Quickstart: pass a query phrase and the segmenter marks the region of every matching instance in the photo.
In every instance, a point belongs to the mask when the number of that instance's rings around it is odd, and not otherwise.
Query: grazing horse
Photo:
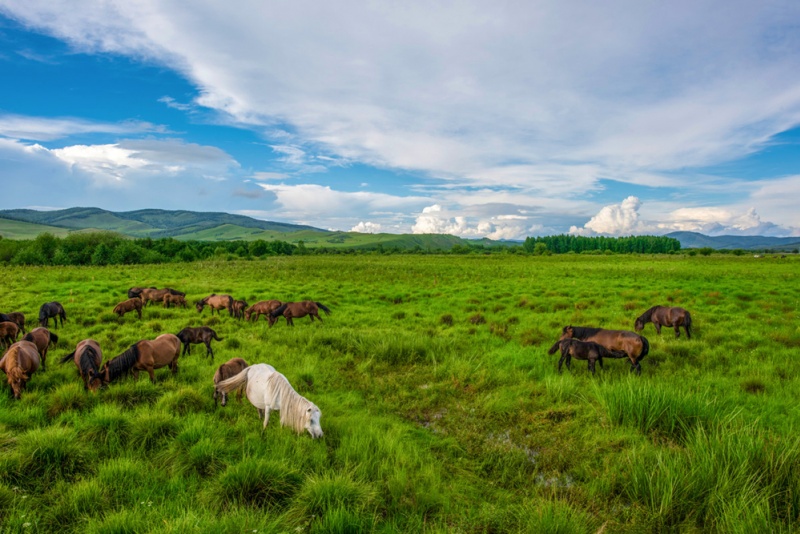
[[[627,358],[626,354],[619,352],[613,353],[598,343],[581,341],[576,339],[564,339],[557,342],[547,351],[550,356],[560,349],[561,353],[561,357],[558,363],[558,372],[561,373],[562,363],[566,362],[567,369],[571,368],[571,360],[573,357],[579,360],[588,360],[588,369],[595,375],[595,363],[598,362],[603,369],[603,357],[618,358]]]
[[[163,296],[163,304],[165,308],[169,308],[171,304],[177,307],[179,306],[185,309],[187,308],[187,303],[184,296],[169,293]]]
[[[99,368],[103,359],[102,351],[98,342],[92,339],[85,339],[78,343],[75,350],[63,357],[60,361],[61,364],[71,360],[75,363],[79,374],[83,380],[85,389],[94,392],[103,387],[103,380]]]
[[[210,306],[212,316],[215,310],[219,313],[219,310],[226,309],[229,311],[229,315],[233,316],[233,303],[234,299],[229,295],[222,295],[212,294],[195,303],[198,313],[202,312],[205,305]]]
[[[58,327],[58,320],[61,319],[61,327],[66,319],[66,314],[62,305],[57,302],[49,302],[42,305],[39,312],[39,325],[42,327],[48,327],[50,317],[54,318],[55,327]]]
[[[214,330],[206,326],[200,327],[187,327],[183,329],[177,334],[177,338],[183,343],[183,350],[182,355],[191,354],[191,344],[197,344],[204,343],[207,348],[207,356],[210,356],[213,362],[213,350],[210,345],[211,339],[221,341],[225,338],[219,338]]]
[[[592,341],[601,345],[610,351],[616,351],[616,355],[610,357],[627,357],[631,363],[631,370],[641,374],[640,361],[649,353],[649,343],[646,338],[633,332],[618,330],[607,330],[598,328],[570,326],[563,327],[560,340],[574,338],[585,341]]]
[[[15,323],[19,327],[22,334],[26,334],[25,325],[25,317],[23,313],[19,312],[12,312],[7,314],[0,314],[0,320],[5,321],[10,321]]]
[[[129,298],[140,298],[142,291],[147,288],[141,287],[132,287],[128,290],[127,294]],[[152,286],[148,289],[156,289],[156,288]]]
[[[234,318],[240,319],[244,319],[244,310],[248,307],[248,303],[244,300],[234,300],[232,304],[232,314]]]
[[[10,347],[14,343],[15,343],[19,334],[19,328],[16,322],[9,321],[0,322],[0,340],[4,345],[6,347]]]
[[[213,378],[213,382],[215,387],[214,394],[215,407],[219,399],[221,396],[221,406],[226,406],[228,396],[226,392],[221,392],[217,389],[217,385],[222,381],[232,377],[248,367],[247,362],[241,358],[233,358],[221,365],[216,372]],[[243,390],[241,387],[236,390],[237,394],[237,401],[241,402],[241,398]]]
[[[318,407],[295,391],[285,377],[271,366],[266,364],[255,364],[245,369],[236,375],[217,384],[216,390],[224,394],[245,385],[248,400],[256,407],[263,420],[262,432],[267,427],[271,411],[280,411],[280,420],[281,426],[290,426],[299,434],[308,431],[312,438],[318,438],[324,436],[320,424],[321,412]]]
[[[36,347],[41,359],[42,371],[46,371],[46,361],[48,350],[50,345],[54,345],[58,343],[58,336],[54,334],[47,329],[42,327],[36,327],[24,336],[23,340],[33,343]]]
[[[256,322],[262,314],[269,320],[270,313],[280,307],[283,303],[278,300],[269,300],[267,301],[261,301],[251,306],[244,311],[244,316],[245,320],[249,321],[254,318]]]
[[[651,322],[654,324],[657,334],[661,335],[661,326],[674,327],[676,338],[680,336],[680,326],[683,326],[686,332],[687,338],[691,338],[691,332],[692,322],[690,313],[686,310],[680,307],[673,307],[655,306],[649,309],[636,319],[634,327],[637,333],[642,331],[646,323]]]
[[[112,312],[118,314],[119,318],[121,318],[127,313],[131,311],[136,311],[140,320],[142,317],[142,308],[143,306],[141,298],[129,298],[128,300],[118,303],[114,308]]]
[[[312,301],[303,301],[301,302],[291,302],[285,303],[270,313],[269,318],[269,325],[272,326],[281,314],[285,317],[288,325],[293,326],[293,318],[299,318],[308,315],[312,323],[315,316],[321,323],[322,321],[317,310],[322,309],[328,316],[331,310],[321,303]]]
[[[167,294],[171,294],[169,289],[164,289],[146,288],[141,291],[140,298],[144,305],[147,306],[151,302],[162,302],[165,295]]]
[[[99,371],[104,385],[110,383],[124,374],[133,372],[134,380],[138,379],[139,372],[143,370],[149,374],[151,382],[155,384],[154,369],[169,366],[173,375],[177,373],[178,368],[177,363],[180,353],[180,341],[174,334],[162,334],[152,341],[144,340],[137,342],[124,352],[105,363]]]
[[[34,344],[24,340],[12,344],[0,360],[0,368],[7,376],[7,380],[12,390],[15,399],[20,399],[21,393],[24,389],[30,377],[38,368],[40,364],[39,352]]]

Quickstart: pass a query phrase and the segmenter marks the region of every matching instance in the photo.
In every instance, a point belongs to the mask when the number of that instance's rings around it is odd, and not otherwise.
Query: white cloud
[[[290,176],[286,173],[276,172],[255,172],[251,177],[252,179],[260,181],[279,180],[285,180]]]
[[[357,225],[353,226],[350,230],[351,232],[366,233],[378,233],[382,232],[382,225],[377,223],[360,221]]]
[[[73,118],[49,118],[25,116],[21,115],[6,114],[0,116],[0,136],[21,140],[44,141],[50,141],[78,134],[97,133],[128,135],[139,133],[155,132],[164,133],[165,127],[141,121],[129,121],[118,123],[109,123]]]
[[[419,234],[450,234],[470,238],[511,239],[522,239],[529,234],[529,230],[526,226],[527,217],[512,215],[501,215],[489,218],[471,218],[461,215],[452,215],[437,204],[425,207],[416,218],[415,222],[411,229],[412,233]]]

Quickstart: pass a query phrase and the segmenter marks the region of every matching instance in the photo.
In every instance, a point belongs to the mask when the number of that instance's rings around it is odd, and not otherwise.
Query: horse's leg
[[[562,355],[558,362],[558,372],[561,373],[562,371],[562,363],[563,363],[565,359],[565,355]]]
[[[657,322],[654,321],[653,323],[656,329],[658,335],[661,335],[661,324]]]
[[[213,361],[213,351],[210,344],[210,340],[204,341],[207,348],[207,356],[210,356],[212,361]]]
[[[588,367],[592,374],[594,375],[595,373],[595,359],[591,358],[590,358],[588,362]]]
[[[263,422],[262,433],[267,428],[269,420],[270,414],[270,408],[266,407],[264,411],[264,418]]]
[[[674,327],[675,335],[676,333],[676,338],[679,338],[680,336],[680,326],[676,323]]]
[[[153,367],[152,366],[148,366],[147,369],[148,375],[149,373],[151,383],[154,384],[156,383],[154,373]]]
[[[315,313],[314,315],[316,318],[317,319],[321,322],[323,322],[323,321],[318,313]]]
[[[684,328],[686,332],[686,334],[688,339],[691,339],[691,335],[689,330],[689,326],[685,323],[684,324]]]

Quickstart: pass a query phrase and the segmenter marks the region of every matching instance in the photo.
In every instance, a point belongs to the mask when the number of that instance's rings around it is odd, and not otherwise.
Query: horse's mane
[[[592,336],[603,330],[602,328],[587,327],[571,326],[573,333],[573,337],[577,339],[582,340]],[[566,332],[566,329],[570,327],[565,327],[563,332]]]
[[[6,361],[5,365],[9,383],[15,380],[22,380],[27,378],[19,362],[19,356],[20,346],[15,346],[3,357]]]
[[[640,320],[646,322],[652,321],[651,320],[652,315],[656,309],[662,307],[657,305],[652,307],[643,313],[637,320]]]
[[[106,366],[108,373],[109,381],[113,381],[117,378],[130,370],[136,362],[139,356],[138,342],[124,352],[107,362]]]
[[[83,376],[87,376],[89,371],[92,370],[96,374],[98,373],[98,369],[95,360],[97,353],[95,349],[91,346],[87,346],[83,352],[79,360],[81,373]]]
[[[273,372],[267,380],[267,386],[277,393],[280,399],[280,422],[282,426],[289,426],[299,434],[304,432],[308,408],[317,408],[313,403],[296,392],[288,381],[285,376],[278,372]]]

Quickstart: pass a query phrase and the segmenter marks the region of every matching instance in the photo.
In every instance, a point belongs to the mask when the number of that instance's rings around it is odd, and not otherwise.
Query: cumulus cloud
[[[476,219],[472,220],[465,216],[459,215],[453,216],[439,205],[435,204],[425,207],[417,217],[411,229],[414,234],[449,234],[469,238],[486,238],[498,240],[505,239],[522,239],[531,232],[526,226],[527,217],[516,215],[501,215],[487,219]]]
[[[645,228],[639,219],[639,209],[642,203],[637,197],[629,196],[619,204],[605,206],[581,228],[574,226],[570,228],[570,233],[582,235],[595,235],[599,234],[610,235],[628,235],[645,232]]]
[[[382,230],[382,225],[377,223],[360,221],[357,225],[353,226],[350,230],[351,232],[366,233],[380,233]]]

